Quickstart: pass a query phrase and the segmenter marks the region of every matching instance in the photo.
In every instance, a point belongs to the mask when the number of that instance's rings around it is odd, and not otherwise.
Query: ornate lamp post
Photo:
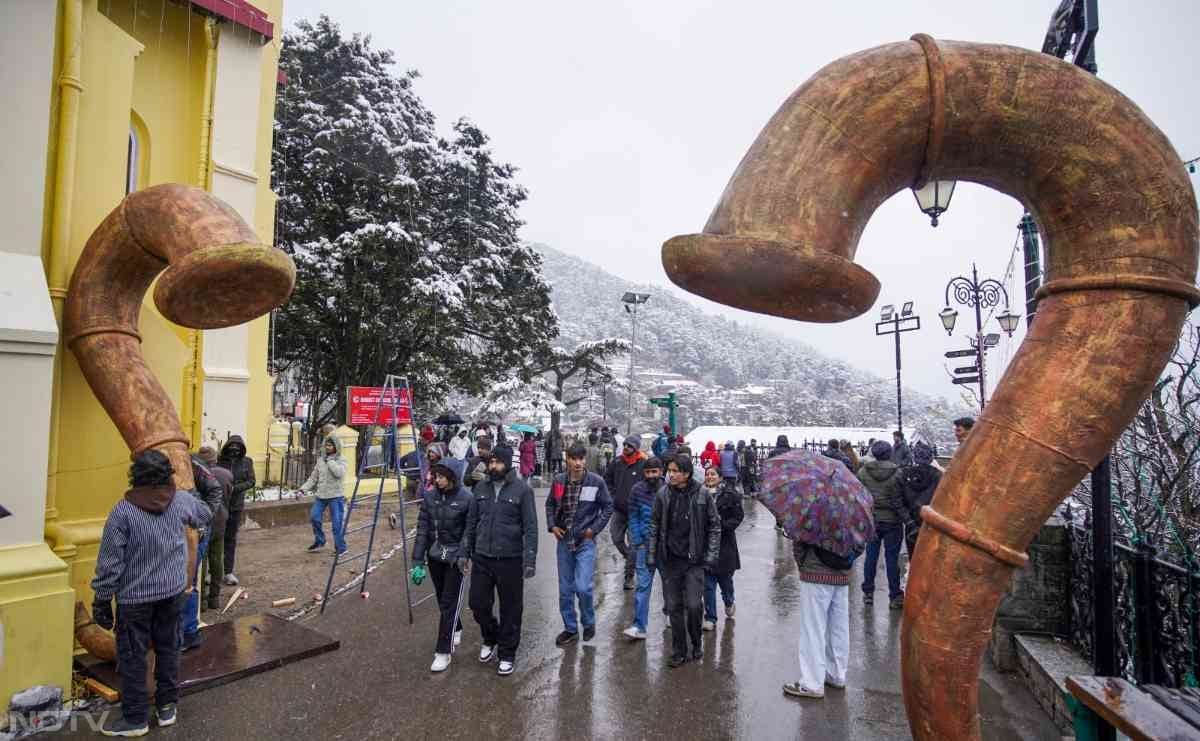
[[[986,402],[986,392],[984,370],[984,354],[987,347],[983,330],[982,310],[998,306],[1002,297],[1006,311],[996,318],[1005,333],[1011,337],[1019,323],[1020,316],[1012,313],[1009,307],[1009,299],[1005,288],[1000,282],[993,279],[986,279],[981,282],[978,278],[977,268],[973,263],[971,279],[961,276],[950,279],[945,290],[945,308],[938,314],[948,335],[952,333],[958,313],[950,304],[951,290],[956,303],[973,308],[976,321],[976,332],[972,343],[976,352],[976,369],[980,395],[980,406],[982,411]],[[968,382],[963,379],[955,379],[955,382]]]

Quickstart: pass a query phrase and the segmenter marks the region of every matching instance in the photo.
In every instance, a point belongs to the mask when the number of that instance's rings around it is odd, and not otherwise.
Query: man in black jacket
[[[613,504],[604,480],[599,476],[586,470],[587,448],[576,442],[567,452],[567,473],[555,477],[545,505],[547,527],[557,540],[557,557],[560,609],[565,629],[556,637],[556,645],[564,646],[575,641],[579,631],[579,622],[583,624],[583,641],[589,641],[595,636],[595,616],[593,600],[593,585],[596,551],[595,537],[605,528],[613,514]],[[579,614],[577,618],[575,604],[578,596]]]
[[[651,568],[658,567],[662,570],[664,595],[672,629],[673,654],[668,663],[672,667],[680,666],[688,660],[688,638],[692,639],[690,659],[699,660],[703,654],[701,645],[704,586],[706,570],[717,566],[721,536],[721,521],[713,498],[692,478],[693,466],[690,456],[680,455],[667,463],[668,486],[656,492],[649,528],[647,562]]]
[[[471,554],[473,575],[470,588],[469,604],[482,633],[480,661],[486,663],[495,655],[499,656],[498,674],[508,675],[513,672],[520,636],[523,607],[523,580],[534,577],[537,548],[537,527],[533,492],[512,467],[512,449],[506,445],[496,445],[488,466],[489,479],[474,485],[475,506],[467,518],[466,551]],[[494,615],[492,609],[497,592],[499,596],[499,622]]]
[[[246,447],[242,437],[233,434],[222,448],[217,463],[232,474],[233,479],[228,518],[225,525],[224,540],[223,583],[230,586],[238,586],[238,580],[234,572],[236,552],[237,535],[240,528],[247,492],[253,490],[256,484],[253,460],[246,455]]]
[[[635,552],[628,544],[629,499],[633,486],[643,479],[643,472],[646,456],[640,449],[640,435],[634,434],[624,440],[621,454],[613,458],[604,471],[604,479],[613,500],[613,513],[611,521],[611,537],[615,546],[625,560],[624,573],[624,590],[634,589],[634,576],[636,556]]]
[[[206,556],[211,533],[211,526],[201,531],[196,556],[195,568],[189,576],[194,587],[187,595],[183,610],[180,615],[182,640],[181,651],[186,651],[200,645],[202,641],[199,631],[199,611],[202,583],[202,569]],[[194,485],[193,494],[205,504],[210,514],[210,518],[219,516],[224,510],[222,485],[197,455],[192,455],[191,462]]]

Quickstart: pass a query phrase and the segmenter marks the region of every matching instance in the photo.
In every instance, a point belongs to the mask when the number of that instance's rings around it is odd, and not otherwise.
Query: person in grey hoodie
[[[324,440],[322,446],[323,455],[318,459],[309,477],[300,488],[301,492],[314,493],[315,497],[310,513],[310,518],[314,534],[314,542],[306,549],[311,552],[323,549],[325,542],[322,520],[325,509],[329,510],[335,549],[338,554],[345,552],[347,548],[344,536],[344,495],[343,482],[347,469],[347,463],[341,455],[342,443],[336,435],[329,435]]]
[[[883,549],[889,588],[889,601],[892,609],[902,609],[904,595],[902,590],[899,566],[899,552],[904,536],[904,521],[906,517],[900,486],[899,467],[892,460],[892,446],[885,441],[875,441],[870,450],[871,458],[862,465],[857,476],[873,497],[873,514],[875,525],[875,538],[867,545],[862,588],[864,595],[864,604],[873,604],[875,580],[881,545]]]
[[[213,516],[209,507],[186,491],[178,491],[172,482],[173,468],[165,454],[154,449],[137,454],[130,469],[130,488],[112,510],[105,523],[97,557],[95,575],[91,585],[94,592],[93,621],[102,628],[109,631],[115,626],[111,600],[116,599],[116,636],[121,687],[122,717],[109,719],[102,730],[105,735],[136,736],[148,732],[147,653],[149,644],[155,645],[156,716],[160,727],[176,723],[177,681],[180,650],[179,624],[187,578],[188,548],[184,529],[188,527],[203,529]]]

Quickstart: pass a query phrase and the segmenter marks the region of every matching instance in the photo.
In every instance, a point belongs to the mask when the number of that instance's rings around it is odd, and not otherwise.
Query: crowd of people
[[[736,532],[745,515],[743,498],[756,494],[759,468],[757,440],[707,444],[695,461],[690,447],[668,427],[655,436],[647,456],[640,435],[621,437],[615,429],[594,429],[583,439],[553,441],[526,431],[514,449],[500,428],[481,425],[442,436],[423,429],[421,445],[399,461],[411,493],[421,501],[409,577],[418,583],[430,576],[440,610],[431,672],[446,671],[463,633],[461,614],[464,598],[481,632],[480,662],[496,661],[498,675],[514,673],[520,644],[525,582],[536,574],[538,531],[533,475],[553,476],[543,505],[546,529],[555,542],[561,627],[556,646],[594,639],[597,630],[593,591],[598,539],[605,530],[624,562],[624,589],[633,594],[633,621],[622,633],[632,642],[646,639],[654,577],[657,573],[672,637],[668,667],[702,659],[702,634],[718,624],[718,591],[727,621],[736,615],[734,575],[741,567]],[[242,439],[233,435],[219,450],[203,445],[190,459],[194,490],[176,490],[171,460],[153,449],[136,455],[129,473],[130,488],[105,521],[93,583],[93,621],[116,632],[122,688],[122,715],[105,723],[105,735],[138,736],[148,731],[149,711],[145,679],[148,647],[156,649],[154,715],[160,727],[175,723],[179,654],[200,644],[199,607],[218,608],[221,585],[234,585],[237,538],[246,493],[255,486],[254,468]],[[892,443],[872,440],[865,451],[833,438],[822,454],[852,470],[872,497],[875,536],[866,546],[862,588],[864,605],[873,604],[879,556],[884,555],[891,608],[904,606],[898,552],[904,543],[911,559],[920,531],[920,508],[930,502],[942,475],[933,449],[921,441],[910,447],[898,431]],[[823,698],[825,686],[844,687],[849,648],[848,589],[853,560],[795,541],[792,548],[802,586],[798,679],[783,686],[788,696]],[[327,432],[312,472],[300,489],[313,495],[311,552],[324,547],[323,514],[330,513],[335,550],[345,551],[343,479],[349,467],[337,436]],[[188,574],[188,532],[198,533],[195,570]],[[961,443],[974,425],[972,418],[955,419],[955,435]],[[791,449],[786,436],[780,436],[768,459]],[[563,444],[562,465],[557,464],[556,444]]]

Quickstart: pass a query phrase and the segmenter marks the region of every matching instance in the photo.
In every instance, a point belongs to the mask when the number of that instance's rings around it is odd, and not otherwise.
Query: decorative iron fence
[[[1113,587],[1115,609],[1110,621],[1103,616],[1097,621],[1094,583],[1096,556],[1093,546],[1091,512],[1084,507],[1082,515],[1068,503],[1063,513],[1069,524],[1071,552],[1070,641],[1089,661],[1095,662],[1098,641],[1108,642],[1102,650],[1114,650],[1117,674],[1137,683],[1176,687],[1196,686],[1200,671],[1200,563],[1181,565],[1159,558],[1157,550],[1148,543],[1113,543]]]

